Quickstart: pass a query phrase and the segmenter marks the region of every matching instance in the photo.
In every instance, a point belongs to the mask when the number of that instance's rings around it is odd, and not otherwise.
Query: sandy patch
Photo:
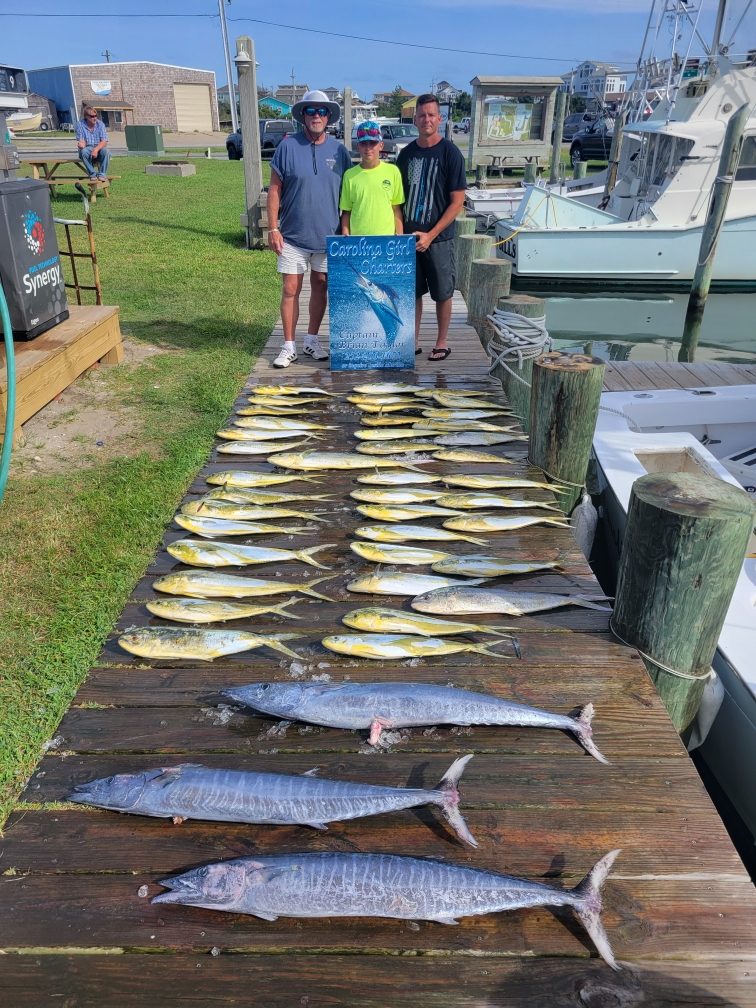
[[[58,472],[85,467],[103,458],[128,456],[136,444],[138,421],[134,409],[115,403],[106,378],[109,367],[102,366],[86,372],[64,390],[59,399],[52,401],[23,425],[25,445],[12,453],[11,472],[17,475]],[[136,343],[124,337],[124,364],[137,365],[155,355],[166,351],[149,344]]]

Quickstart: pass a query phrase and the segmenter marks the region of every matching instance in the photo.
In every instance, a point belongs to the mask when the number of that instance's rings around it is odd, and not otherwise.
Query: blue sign
[[[415,235],[402,236],[336,236],[327,238],[331,370],[414,369],[415,259]]]

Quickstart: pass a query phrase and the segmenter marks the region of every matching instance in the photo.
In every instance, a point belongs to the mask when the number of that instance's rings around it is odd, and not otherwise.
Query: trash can
[[[14,338],[30,340],[68,318],[69,314],[48,186],[46,182],[28,178],[0,183],[0,278],[7,299]]]
[[[125,136],[129,156],[147,156],[156,157],[165,153],[162,131],[162,127],[158,125],[126,125],[125,130]]]

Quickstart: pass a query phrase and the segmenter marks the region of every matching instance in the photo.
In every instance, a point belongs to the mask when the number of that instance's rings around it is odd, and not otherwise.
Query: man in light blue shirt
[[[108,139],[104,124],[98,119],[96,110],[86,105],[83,110],[83,118],[78,121],[76,127],[76,137],[79,150],[79,157],[87,170],[90,180],[106,180],[110,156],[107,146]],[[98,161],[98,167],[93,166],[93,161]]]

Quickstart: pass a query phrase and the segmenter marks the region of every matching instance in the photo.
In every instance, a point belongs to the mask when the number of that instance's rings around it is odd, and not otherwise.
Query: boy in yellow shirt
[[[347,235],[403,235],[402,206],[404,202],[402,178],[397,166],[380,160],[380,154],[384,147],[379,124],[371,121],[364,121],[357,128],[357,144],[361,157],[361,164],[344,172],[340,200],[342,234]]]

